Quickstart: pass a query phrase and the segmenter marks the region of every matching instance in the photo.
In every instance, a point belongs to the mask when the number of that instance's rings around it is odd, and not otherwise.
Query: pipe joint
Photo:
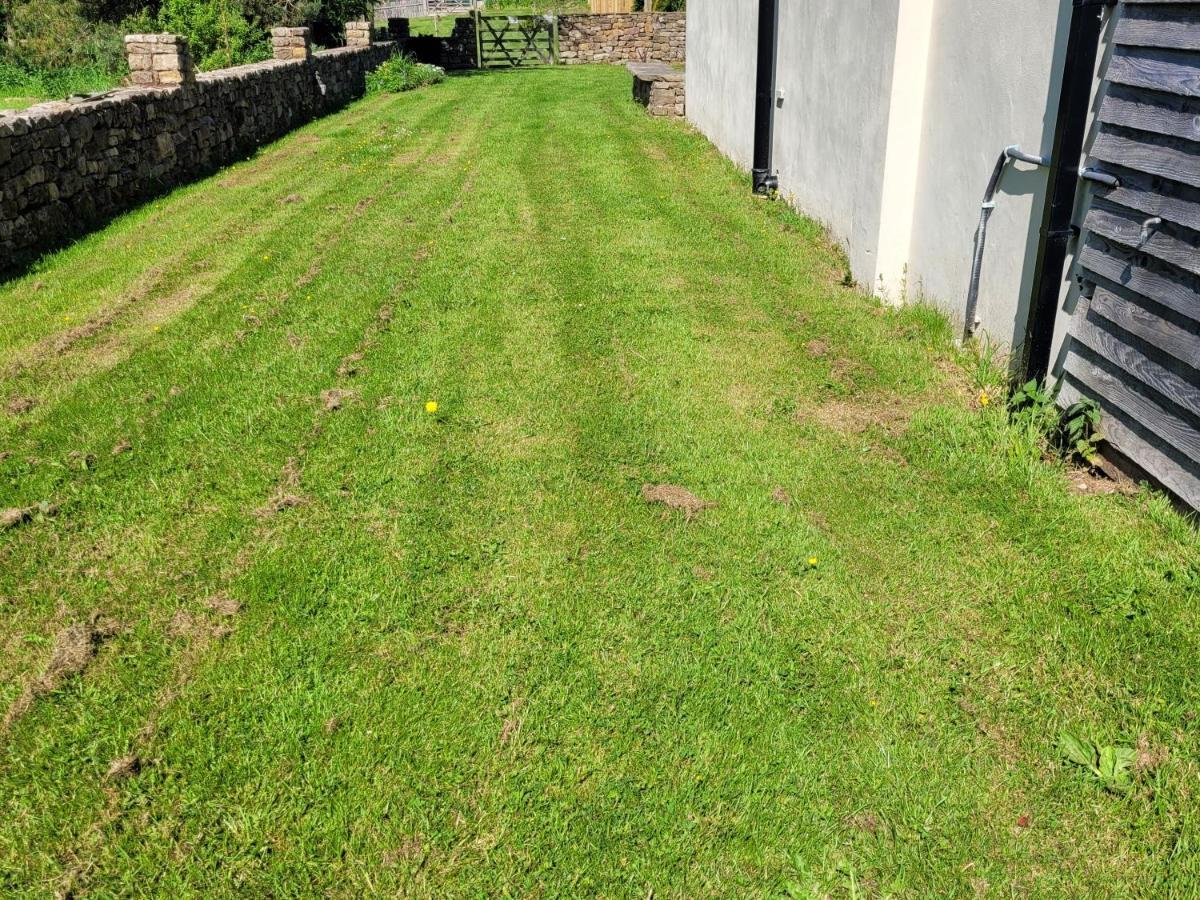
[[[1027,153],[1021,150],[1020,145],[1011,145],[1005,149],[1005,155],[1008,159],[1024,162],[1041,167],[1049,166],[1051,161],[1049,158]]]
[[[752,174],[753,180],[753,193],[762,196],[772,196],[778,192],[779,186],[778,176],[766,170],[758,169],[754,169]]]

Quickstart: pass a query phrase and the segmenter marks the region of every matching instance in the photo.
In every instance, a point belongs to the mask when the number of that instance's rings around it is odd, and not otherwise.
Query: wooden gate
[[[484,15],[476,13],[477,59],[479,68],[512,67],[527,65],[553,65],[557,60],[558,34],[557,17],[550,15]]]
[[[1120,4],[1098,133],[1090,154],[1093,165],[1120,178],[1120,187],[1099,190],[1085,222],[1086,238],[1078,254],[1077,273],[1084,293],[1072,322],[1065,360],[1062,396],[1067,403],[1086,397],[1099,401],[1104,415],[1103,430],[1111,445],[1195,508],[1200,509],[1200,15],[1200,7],[1152,0],[1129,0]]]

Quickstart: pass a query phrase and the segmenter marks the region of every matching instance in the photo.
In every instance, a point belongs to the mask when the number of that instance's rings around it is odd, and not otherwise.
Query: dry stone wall
[[[364,93],[365,75],[396,52],[394,42],[339,48],[312,55],[309,59],[277,60],[194,75],[186,71],[177,85],[122,88],[89,100],[46,103],[0,119],[0,270],[12,267],[176,185],[191,181],[245,155],[305,122],[335,110]],[[137,71],[167,71],[168,57],[187,60],[167,42],[137,42],[163,48],[151,53],[150,68]]]
[[[680,118],[685,115],[685,74],[664,63],[629,63],[628,67],[633,75],[633,97],[635,101],[646,107],[651,116]]]
[[[649,62],[684,63],[686,55],[686,12],[660,13],[561,15],[559,22],[559,59],[565,63]]]

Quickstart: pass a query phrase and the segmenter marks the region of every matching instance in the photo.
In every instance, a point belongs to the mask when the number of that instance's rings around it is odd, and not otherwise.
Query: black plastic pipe
[[[779,18],[778,0],[760,0],[759,5],[753,167],[753,190],[755,194],[768,196],[778,191],[778,179],[773,170],[773,140],[778,46]]]
[[[1102,8],[1112,6],[1115,0],[1073,0],[1048,183],[1037,259],[1023,345],[1025,379],[1043,382],[1049,373],[1051,353],[1062,288],[1080,176],[1080,163],[1085,139],[1103,23]]]
[[[1002,177],[1010,162],[1018,160],[1042,167],[1050,165],[1050,159],[1023,152],[1018,145],[1011,145],[1001,152],[988,183],[981,206],[979,223],[976,231],[971,273],[964,317],[964,342],[972,337],[978,327],[977,316],[981,277],[989,222],[996,205],[995,198]]]

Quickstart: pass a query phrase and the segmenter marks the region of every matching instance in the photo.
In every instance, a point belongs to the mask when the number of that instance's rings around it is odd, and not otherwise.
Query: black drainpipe
[[[753,166],[753,190],[756,195],[768,196],[778,191],[778,179],[773,170],[772,161],[778,39],[778,0],[760,0],[759,5],[756,85],[755,120]]]
[[[1040,240],[1023,346],[1025,377],[1042,383],[1047,377],[1069,243],[1074,233],[1072,223],[1079,184],[1080,169],[1103,23],[1101,8],[1114,5],[1115,0],[1072,0],[1072,12],[1051,157],[1052,161],[1046,196]]]

